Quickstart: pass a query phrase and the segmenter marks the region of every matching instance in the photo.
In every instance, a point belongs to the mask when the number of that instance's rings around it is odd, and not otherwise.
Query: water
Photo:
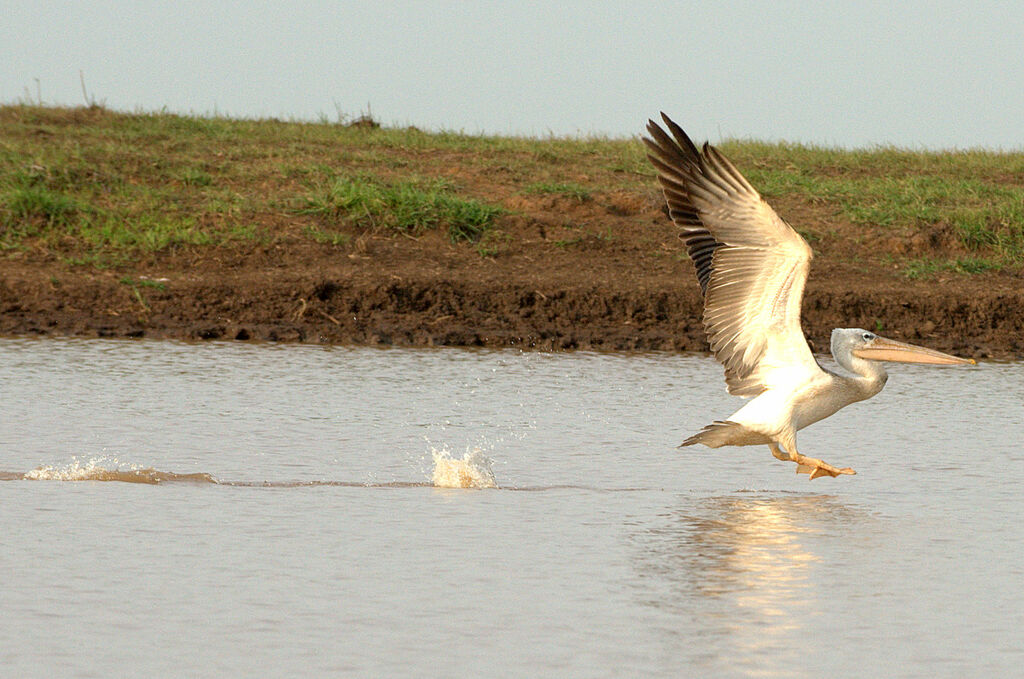
[[[1024,665],[1024,525],[1021,501],[1024,364],[987,364],[962,368],[894,366],[885,391],[801,433],[801,452],[858,470],[858,476],[810,481],[760,448],[678,450],[676,444],[711,420],[729,415],[741,401],[725,394],[719,366],[704,356],[423,350],[113,341],[0,340],[0,612],[0,665],[9,677],[192,676],[491,676],[614,677],[621,676],[896,677],[1021,676]],[[436,458],[490,469],[497,488],[474,490],[433,487]],[[45,478],[107,478],[145,483],[25,480],[26,473]]]

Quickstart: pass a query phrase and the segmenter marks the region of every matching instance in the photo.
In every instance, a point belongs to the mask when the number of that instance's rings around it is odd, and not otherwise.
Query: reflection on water
[[[815,566],[823,557],[815,550],[817,538],[829,532],[830,528],[850,523],[857,514],[835,497],[820,495],[735,495],[705,499],[663,515],[661,523],[640,535],[639,571],[658,580],[658,597],[645,599],[648,605],[676,615],[697,609],[695,624],[706,637],[729,637],[729,655],[717,651],[702,658],[706,666],[737,671],[752,676],[788,676],[804,651],[807,622],[823,612],[829,604],[829,583],[820,580]]]

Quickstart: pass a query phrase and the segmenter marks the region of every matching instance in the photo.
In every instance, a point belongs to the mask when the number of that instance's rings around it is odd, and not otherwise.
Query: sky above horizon
[[[8,1],[0,27],[0,103],[41,100],[46,104],[83,105],[82,74],[89,97],[113,109],[334,121],[370,110],[385,125],[490,134],[630,136],[640,134],[647,119],[665,110],[696,139],[746,138],[860,148],[881,145],[931,149],[978,148],[1024,151],[1024,3],[992,2],[702,3],[656,2],[605,3],[565,0],[561,3],[437,2],[161,2],[102,0],[78,3]]]

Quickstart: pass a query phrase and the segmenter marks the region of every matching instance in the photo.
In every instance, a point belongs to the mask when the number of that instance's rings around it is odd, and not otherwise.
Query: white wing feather
[[[776,214],[732,164],[713,147],[705,143],[699,155],[681,153],[683,147],[661,154],[660,174],[665,175],[665,158],[675,161],[666,182],[677,190],[682,186],[701,223],[718,245],[713,251],[707,283],[703,321],[713,353],[724,366],[729,393],[751,397],[769,388],[812,378],[822,372],[809,350],[800,325],[800,307],[813,253],[803,238]],[[647,145],[656,151],[667,142],[664,133]],[[669,128],[695,149],[680,129],[666,118]]]

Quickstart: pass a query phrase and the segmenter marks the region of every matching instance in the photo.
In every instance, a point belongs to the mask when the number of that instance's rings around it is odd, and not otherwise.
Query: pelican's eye
[[[872,333],[868,332],[864,332],[866,333],[863,333],[862,337],[865,341],[869,341],[873,340],[876,336]]]

